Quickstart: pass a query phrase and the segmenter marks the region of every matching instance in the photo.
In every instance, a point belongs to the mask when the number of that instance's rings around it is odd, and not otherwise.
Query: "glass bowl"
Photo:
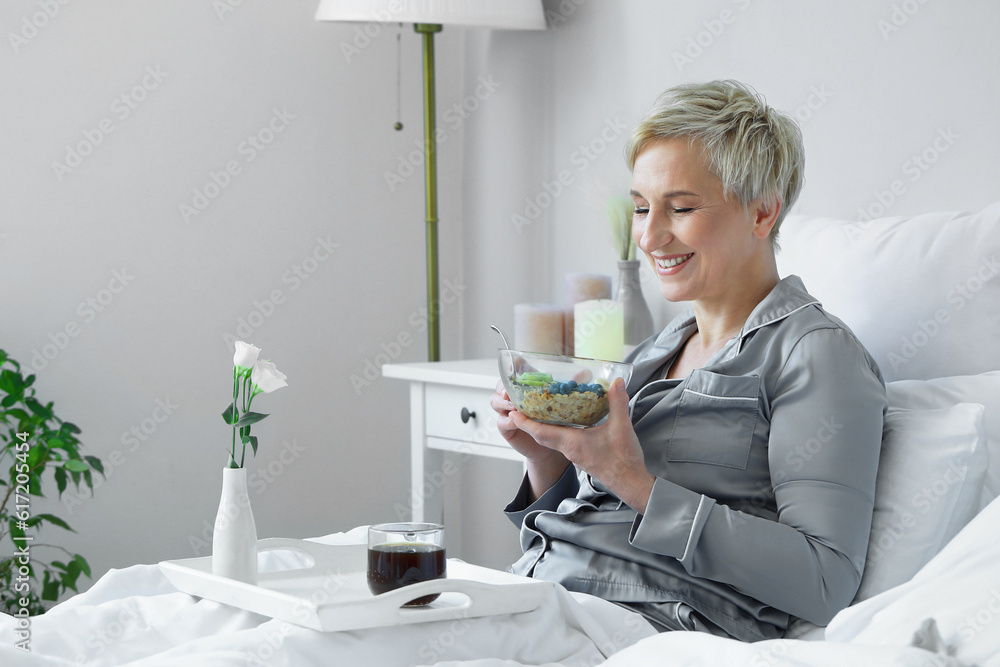
[[[584,428],[598,424],[607,416],[609,409],[607,390],[614,379],[622,377],[627,385],[633,370],[632,364],[550,354],[501,349],[498,353],[499,373],[506,391],[517,410],[531,419],[543,423]]]

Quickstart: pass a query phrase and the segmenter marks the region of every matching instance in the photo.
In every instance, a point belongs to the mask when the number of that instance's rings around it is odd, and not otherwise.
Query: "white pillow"
[[[1000,649],[1000,550],[1000,500],[995,500],[974,519],[933,559],[907,583],[883,594],[839,612],[827,628],[825,637],[828,641],[875,645],[903,646],[909,644],[915,631],[926,618],[934,618],[943,639],[963,664],[995,665]]]
[[[914,410],[922,410],[948,407],[962,402],[982,404],[985,408],[984,424],[989,462],[985,477],[981,507],[985,506],[1000,494],[1000,370],[992,372],[969,376],[944,377],[926,381],[907,380],[887,383],[887,396],[889,405]]]
[[[980,496],[986,464],[983,424],[983,405],[961,403],[944,409],[914,411],[890,407],[886,416],[876,486],[875,506],[866,564],[855,602],[862,601],[907,581],[938,553],[951,538],[975,516],[980,506]]]
[[[932,378],[1000,371],[1000,201],[974,214],[946,212],[858,221],[790,215],[782,225],[777,265],[782,275],[799,274],[809,292],[821,302],[827,311],[846,322],[875,358],[887,380]]]

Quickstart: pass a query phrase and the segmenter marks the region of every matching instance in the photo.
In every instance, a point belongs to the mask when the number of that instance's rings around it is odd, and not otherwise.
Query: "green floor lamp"
[[[500,29],[546,29],[542,0],[321,0],[315,17],[317,21],[342,21],[372,23],[413,23],[416,32],[421,34],[423,42],[425,188],[428,322],[428,355],[430,361],[440,361],[440,344],[437,229],[436,119],[434,72],[434,35],[445,25]]]

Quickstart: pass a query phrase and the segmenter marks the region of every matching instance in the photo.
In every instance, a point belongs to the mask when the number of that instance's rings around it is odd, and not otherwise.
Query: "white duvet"
[[[16,648],[18,619],[0,614],[0,666],[13,667],[24,665],[127,665],[137,667],[258,665],[300,667],[315,665],[510,667],[529,665],[608,666],[740,665],[759,666],[799,665],[1000,667],[1000,501],[994,501],[909,582],[840,612],[821,641],[782,639],[749,644],[696,633],[655,633],[640,617],[606,602],[555,587],[538,608],[527,613],[325,634],[190,596],[174,589],[153,564],[107,572],[91,589],[30,620],[30,652]],[[357,541],[357,531],[322,539],[332,543]]]

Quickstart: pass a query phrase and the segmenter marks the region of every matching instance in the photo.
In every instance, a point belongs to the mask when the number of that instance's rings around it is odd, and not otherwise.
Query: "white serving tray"
[[[454,559],[447,560],[447,578],[422,582],[376,596],[369,591],[366,578],[367,545],[330,545],[298,539],[270,538],[258,540],[258,553],[269,551],[293,551],[306,566],[259,572],[257,586],[215,575],[211,572],[211,556],[160,562],[159,568],[171,583],[180,591],[316,630],[337,631],[524,612],[536,609],[553,584],[473,565]],[[405,602],[433,593],[442,594],[433,603],[419,607],[405,607]]]

